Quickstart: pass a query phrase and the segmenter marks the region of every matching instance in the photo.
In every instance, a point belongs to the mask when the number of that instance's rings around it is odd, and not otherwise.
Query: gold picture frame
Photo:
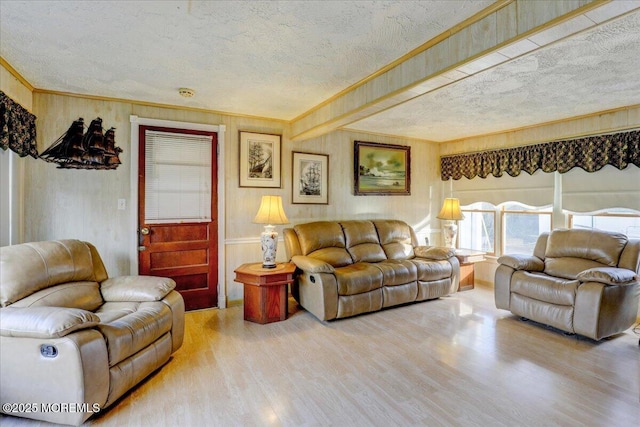
[[[358,141],[354,141],[354,195],[410,195],[411,178],[410,173],[410,147],[406,146]]]

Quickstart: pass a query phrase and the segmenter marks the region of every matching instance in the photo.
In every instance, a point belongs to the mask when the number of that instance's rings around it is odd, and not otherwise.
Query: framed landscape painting
[[[240,131],[240,148],[239,171],[240,187],[248,187],[281,188],[281,136],[279,135],[256,133]]]
[[[328,204],[328,155],[317,154],[298,152],[293,152],[292,161],[292,204]]]
[[[354,195],[410,195],[410,147],[406,146],[355,141],[354,146]]]

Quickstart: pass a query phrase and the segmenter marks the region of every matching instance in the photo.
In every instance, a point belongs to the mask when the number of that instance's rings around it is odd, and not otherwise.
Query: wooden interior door
[[[176,289],[184,297],[186,310],[216,307],[218,299],[217,282],[218,275],[217,194],[217,133],[179,129],[164,128],[149,126],[139,126],[139,180],[138,184],[139,240],[139,274],[168,277],[176,281]],[[204,220],[175,219],[151,220],[147,218],[145,204],[150,200],[146,196],[146,167],[151,155],[146,148],[148,131],[164,134],[166,138],[190,135],[203,135],[211,138],[211,183],[209,189],[211,197],[210,219]],[[174,161],[165,161],[174,171],[181,167],[186,167],[179,159]],[[176,188],[166,190],[175,203],[180,203],[180,194],[176,194]],[[164,186],[171,187],[172,183],[165,183]]]

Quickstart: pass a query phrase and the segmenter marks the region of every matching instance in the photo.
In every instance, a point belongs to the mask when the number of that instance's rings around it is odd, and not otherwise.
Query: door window
[[[145,219],[147,223],[211,222],[211,182],[212,136],[206,135],[171,133],[145,129]]]

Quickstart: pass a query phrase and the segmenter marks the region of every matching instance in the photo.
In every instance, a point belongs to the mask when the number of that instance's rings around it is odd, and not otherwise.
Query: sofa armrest
[[[446,260],[454,256],[455,256],[455,249],[447,247],[433,246],[418,246],[414,248],[415,257],[433,260]]]
[[[85,310],[75,308],[53,307],[42,306],[44,307],[29,307],[19,308],[9,307],[0,309],[0,336],[10,337],[42,338],[46,339],[59,338],[78,330],[95,327],[100,321],[99,317],[93,313]]]
[[[100,289],[103,299],[107,302],[137,302],[160,301],[171,291],[175,288],[176,284],[174,280],[168,278],[152,276],[120,276],[105,280],[100,285]]]
[[[504,255],[498,258],[498,263],[512,268],[516,270],[535,271],[541,272],[544,271],[544,262],[539,258],[535,256],[529,255],[514,254],[512,255]]]
[[[299,256],[293,256],[291,260],[298,268],[308,273],[334,273],[335,271],[334,267],[330,264],[324,261],[312,257],[297,255]]]
[[[632,271],[624,268],[608,267],[596,267],[598,268],[593,268],[583,271],[577,275],[577,279],[583,282],[597,282],[609,285],[627,285],[636,283],[639,277]]]

